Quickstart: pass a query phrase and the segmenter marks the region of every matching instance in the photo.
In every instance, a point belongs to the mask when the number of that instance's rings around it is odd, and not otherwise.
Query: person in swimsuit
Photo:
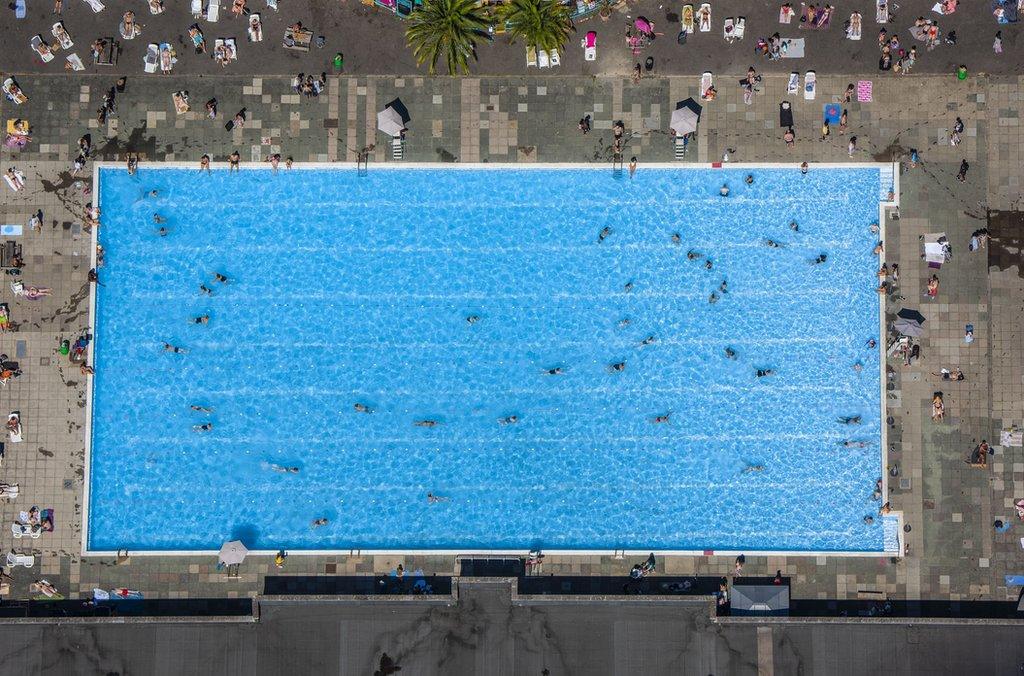
[[[735,360],[737,357],[735,350],[732,348],[727,346],[724,351],[726,357],[731,360]]]
[[[611,372],[620,372],[624,371],[626,366],[626,362],[624,361],[622,362],[614,363],[608,366],[608,370]]]
[[[373,409],[364,404],[358,402],[354,404],[354,411],[362,413],[366,413],[368,414],[373,412]]]
[[[186,350],[182,348],[172,345],[168,343],[164,342],[163,347],[166,352],[171,352],[177,354],[185,354]]]
[[[861,416],[845,416],[837,418],[837,422],[842,423],[840,424],[855,425],[860,424],[861,420]]]
[[[213,427],[212,423],[202,423],[204,424],[194,425],[192,429],[195,432],[205,432],[212,431]]]
[[[756,369],[756,377],[761,378],[761,377],[772,376],[776,373],[774,369]]]
[[[213,291],[204,285],[202,283],[199,288],[201,294],[208,295],[213,295]]]
[[[226,276],[219,273],[215,273],[214,280],[215,281],[225,284],[229,281],[227,277]]]
[[[603,242],[607,237],[611,235],[613,231],[609,226],[605,226],[599,233],[598,242]]]
[[[420,427],[432,428],[438,425],[437,421],[427,419],[425,420],[414,421],[414,425]]]
[[[652,424],[665,424],[670,422],[671,411],[665,414],[657,416],[652,419]]]
[[[499,424],[503,425],[514,424],[518,422],[518,416],[513,415],[505,417],[498,419]]]
[[[210,318],[209,315],[202,315],[191,318],[191,322],[197,324],[208,324]]]
[[[564,371],[562,367],[553,367],[555,368],[548,369],[544,371],[544,375],[563,375]]]
[[[191,405],[190,408],[191,410],[200,412],[209,413],[214,413],[212,408],[195,405]]]

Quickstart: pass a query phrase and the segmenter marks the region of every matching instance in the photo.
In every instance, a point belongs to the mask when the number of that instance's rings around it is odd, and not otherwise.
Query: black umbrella
[[[905,319],[922,324],[926,321],[925,317],[917,310],[904,308],[897,313],[897,317]]]

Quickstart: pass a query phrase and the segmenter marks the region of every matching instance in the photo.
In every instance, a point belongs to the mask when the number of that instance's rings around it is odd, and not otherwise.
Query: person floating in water
[[[437,426],[439,423],[436,421],[428,419],[420,420],[414,422],[414,426],[430,428]]]
[[[844,440],[846,441],[838,442],[838,444],[846,448],[863,448],[869,446],[868,442],[864,441],[860,441]]]
[[[652,421],[653,424],[666,424],[670,422],[671,411],[663,415],[660,415],[653,418]]]
[[[599,243],[604,241],[607,237],[611,235],[613,231],[609,226],[605,226],[600,232],[598,238]]]
[[[191,318],[191,322],[197,324],[208,324],[210,319],[209,315],[202,315]]]
[[[614,363],[608,366],[609,372],[621,372],[625,370],[626,366],[626,361]]]
[[[206,413],[213,413],[213,408],[195,405],[190,405],[190,409],[194,411]]]
[[[877,343],[875,339],[871,338],[866,342],[866,346],[870,349],[874,349],[876,347]]]
[[[169,233],[170,231],[168,228],[164,227],[160,227],[157,231],[158,236],[162,237],[166,237]]]
[[[629,293],[634,289],[634,285],[633,281],[629,281],[624,285],[623,289],[625,293]]]
[[[214,280],[221,283],[226,284],[229,282],[228,277],[220,273],[215,273]]]
[[[203,284],[201,284],[199,288],[201,294],[205,295],[209,295],[211,296],[213,295],[213,291],[209,288]]]
[[[771,239],[766,239],[764,243],[767,246],[771,248],[783,248],[783,245]]]
[[[799,231],[799,227],[796,221],[794,220],[789,223],[789,227],[792,231],[797,232]]]
[[[354,404],[354,410],[357,412],[364,413],[368,414],[373,412],[373,409],[366,405],[358,402]]]
[[[472,325],[480,321],[480,316],[476,315],[470,315],[466,317],[466,322],[471,325]]]
[[[727,184],[723,184],[723,185],[720,189],[720,195],[723,197],[728,197],[730,192],[728,187]]]
[[[205,432],[212,431],[213,427],[213,423],[205,423],[198,425],[194,425],[192,429],[195,432]]]
[[[557,375],[561,375],[565,373],[562,367],[555,367],[553,368],[547,369],[543,372],[545,376],[546,375],[552,376]]]
[[[837,418],[837,422],[842,424],[853,425],[857,425],[861,423],[861,416],[842,416]]]
[[[825,253],[821,253],[814,259],[810,261],[811,265],[819,265],[825,263],[827,259],[827,255]]]
[[[711,270],[713,267],[713,263],[711,259],[710,258],[705,261],[704,268],[707,270]]]
[[[647,346],[652,344],[656,341],[656,337],[652,334],[647,336],[640,342],[638,346],[641,347]]]
[[[719,287],[719,291],[723,294],[728,293],[727,282],[728,281],[723,279]]]
[[[185,349],[172,345],[168,343],[164,342],[163,347],[164,351],[169,352],[177,354],[184,354],[187,352]]]
[[[855,362],[852,367],[854,371],[858,373],[862,371],[863,370],[863,366],[861,362]]]
[[[776,374],[776,370],[768,368],[770,369],[756,369],[756,377],[761,378],[761,377],[772,376]]]
[[[428,503],[433,504],[441,502],[445,502],[450,500],[450,498],[445,496],[439,496],[432,493],[428,493],[427,496]]]
[[[272,464],[270,468],[274,471],[282,473],[291,473],[296,474],[301,470],[297,467],[291,467],[281,466],[276,464]]]
[[[329,521],[327,518],[322,517],[316,519],[311,522],[311,527],[316,528],[328,525]]]
[[[694,260],[703,259],[705,255],[695,251],[689,250],[686,255],[688,260]]]
[[[726,357],[731,360],[736,360],[737,356],[736,351],[732,348],[727,346],[724,351]]]
[[[514,424],[518,422],[519,418],[514,415],[509,415],[511,416],[503,417],[498,419],[498,423],[502,425]]]
[[[154,213],[153,216],[153,222],[159,225],[160,224],[166,223],[167,219],[163,217],[158,213]]]
[[[716,292],[712,292],[709,297],[707,301],[711,304],[714,304],[718,302],[719,298],[719,297]]]
[[[744,473],[764,472],[765,468],[763,465],[746,464],[748,465],[741,471]]]
[[[672,234],[671,239],[672,243],[677,246],[681,245],[681,235],[677,232],[676,232]]]

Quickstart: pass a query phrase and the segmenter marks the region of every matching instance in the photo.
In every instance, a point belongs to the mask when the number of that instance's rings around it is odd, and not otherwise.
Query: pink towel
[[[872,102],[872,88],[873,86],[871,81],[859,81],[857,87],[857,98],[858,102]]]

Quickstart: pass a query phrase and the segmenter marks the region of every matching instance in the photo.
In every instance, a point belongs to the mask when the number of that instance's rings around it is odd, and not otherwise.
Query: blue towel
[[[16,19],[24,19],[26,16],[26,5],[25,0],[15,0],[15,15]]]
[[[1005,581],[1007,586],[1024,586],[1024,575],[1005,575]]]
[[[831,103],[829,104],[825,104],[823,108],[824,120],[831,124],[838,124],[841,116],[841,110],[838,104]]]

